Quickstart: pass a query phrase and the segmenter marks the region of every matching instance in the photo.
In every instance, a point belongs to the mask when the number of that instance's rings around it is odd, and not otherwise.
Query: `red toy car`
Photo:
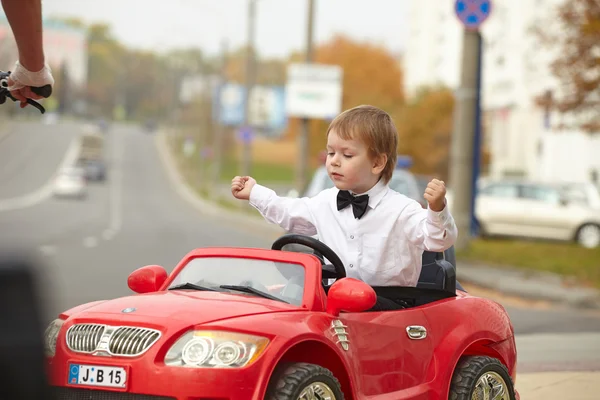
[[[139,294],[121,298],[84,304],[63,313],[46,329],[46,348],[49,379],[58,400],[163,399],[191,400],[314,399],[496,399],[515,400],[520,398],[513,387],[516,374],[516,349],[512,325],[503,307],[492,301],[472,296],[456,288],[455,267],[440,254],[426,253],[420,282],[417,287],[372,287],[359,280],[347,278],[339,257],[327,246],[312,237],[289,234],[276,239],[271,249],[227,248],[205,248],[192,251],[183,258],[170,275],[159,265],[146,266],[135,271],[128,278],[129,287]],[[401,300],[410,306],[397,311],[371,311],[377,296]],[[281,251],[288,244],[301,244],[314,249],[315,255]],[[323,283],[332,277],[337,279],[330,287]]]

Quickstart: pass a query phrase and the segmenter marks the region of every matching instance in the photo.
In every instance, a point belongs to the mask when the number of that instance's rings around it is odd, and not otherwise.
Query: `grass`
[[[547,242],[537,241],[498,239],[474,239],[468,249],[457,254],[460,260],[484,263],[495,266],[509,266],[531,271],[542,271],[554,273],[571,278],[584,285],[600,288],[600,248],[592,249],[583,248],[573,243]]]

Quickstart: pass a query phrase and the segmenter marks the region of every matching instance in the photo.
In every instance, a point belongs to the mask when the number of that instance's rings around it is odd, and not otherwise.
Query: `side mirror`
[[[364,282],[353,278],[343,278],[335,282],[329,289],[327,300],[327,313],[337,317],[341,311],[354,312],[359,312],[367,310],[371,308],[375,305],[377,296],[373,288]]]
[[[168,277],[166,270],[162,266],[156,265],[149,265],[139,268],[131,273],[128,278],[128,287],[133,291],[137,293],[146,293],[158,291]]]

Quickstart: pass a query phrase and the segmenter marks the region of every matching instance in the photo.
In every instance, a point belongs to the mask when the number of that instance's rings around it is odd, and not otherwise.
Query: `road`
[[[128,274],[138,267],[149,264],[161,264],[170,271],[181,257],[192,248],[215,245],[269,247],[273,239],[202,214],[179,197],[173,189],[160,161],[153,136],[131,126],[115,126],[108,135],[109,170],[107,183],[91,184],[90,196],[84,201],[56,200],[42,189],[68,155],[71,142],[81,131],[81,124],[73,122],[50,125],[28,123],[15,125],[8,135],[0,136],[0,243],[31,246],[42,255],[45,262],[41,283],[46,290],[45,315],[49,318],[64,309],[84,302],[130,294],[126,282]],[[547,309],[508,302],[505,305],[510,314],[516,330],[519,349],[519,372],[563,370],[600,370],[600,314],[564,309]]]

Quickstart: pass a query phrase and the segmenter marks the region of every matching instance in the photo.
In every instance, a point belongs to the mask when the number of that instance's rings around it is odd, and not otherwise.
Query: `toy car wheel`
[[[268,400],[343,400],[344,396],[341,390],[339,382],[329,370],[318,365],[306,363],[295,363],[284,365],[276,372],[272,379],[266,398]]]
[[[515,400],[515,394],[512,380],[505,366],[498,360],[494,358],[485,356],[471,356],[461,358],[453,375],[450,391],[449,400]]]

